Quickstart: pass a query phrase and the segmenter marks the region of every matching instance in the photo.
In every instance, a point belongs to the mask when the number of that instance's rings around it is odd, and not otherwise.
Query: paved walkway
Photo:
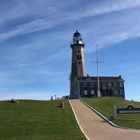
[[[80,125],[80,126],[89,139],[90,140],[140,140],[140,131],[138,130],[125,129],[117,128],[111,126],[95,113],[91,110],[84,104],[79,100],[70,100],[70,102],[77,118]]]

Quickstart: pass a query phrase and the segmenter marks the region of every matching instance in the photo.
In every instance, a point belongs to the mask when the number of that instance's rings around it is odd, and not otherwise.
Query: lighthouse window
[[[82,62],[78,62],[80,66],[81,63]]]
[[[80,50],[78,50],[78,53],[80,53]]]

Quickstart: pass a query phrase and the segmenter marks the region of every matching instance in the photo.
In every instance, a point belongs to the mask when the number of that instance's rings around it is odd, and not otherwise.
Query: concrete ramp
[[[87,139],[92,140],[140,140],[140,131],[138,130],[126,129],[113,127],[106,122],[100,117],[95,113],[79,100],[75,99],[77,100],[70,100],[70,103],[73,110],[76,118],[81,129],[87,138]]]

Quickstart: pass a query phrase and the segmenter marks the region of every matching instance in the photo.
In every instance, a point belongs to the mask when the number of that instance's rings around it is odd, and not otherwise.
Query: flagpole
[[[96,44],[96,56],[97,70],[97,89],[98,87],[97,92],[97,97],[101,97],[100,87],[100,83],[99,72],[99,63],[98,50],[98,46]]]

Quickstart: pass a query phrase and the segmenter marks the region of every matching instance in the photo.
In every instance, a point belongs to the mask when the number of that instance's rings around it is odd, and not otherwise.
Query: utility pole
[[[100,83],[99,72],[99,61],[98,50],[98,46],[96,44],[96,57],[97,71],[97,89],[98,87],[97,92],[97,97],[101,97],[100,87]]]

